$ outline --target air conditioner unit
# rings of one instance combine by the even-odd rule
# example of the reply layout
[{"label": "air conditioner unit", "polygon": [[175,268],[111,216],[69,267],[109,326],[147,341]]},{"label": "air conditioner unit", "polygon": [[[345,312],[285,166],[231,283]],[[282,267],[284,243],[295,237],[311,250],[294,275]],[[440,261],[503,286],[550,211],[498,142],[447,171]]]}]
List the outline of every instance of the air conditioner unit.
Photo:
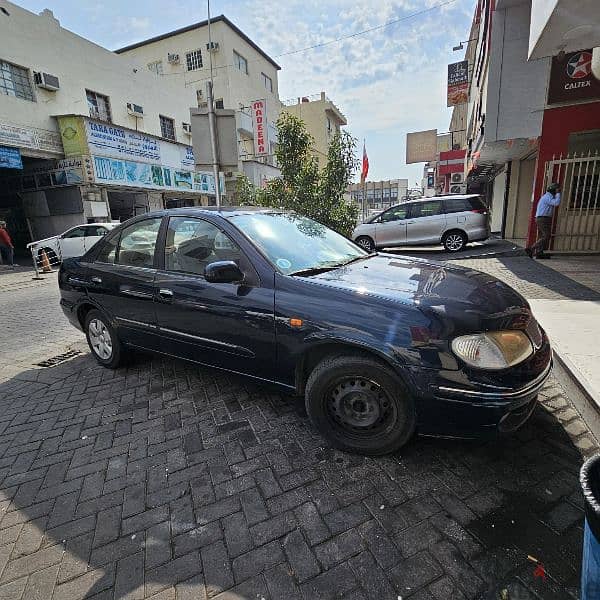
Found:
[{"label": "air conditioner unit", "polygon": [[191,135],[192,133],[192,127],[190,123],[182,122],[182,125],[184,133]]},{"label": "air conditioner unit", "polygon": [[180,60],[180,55],[177,53],[168,53],[168,62],[171,64],[179,64]]},{"label": "air conditioner unit", "polygon": [[220,43],[212,41],[214,42],[210,42],[206,43],[206,47],[207,51],[212,52],[217,52],[219,49],[219,44]]},{"label": "air conditioner unit", "polygon": [[59,88],[59,79],[55,76],[47,73],[39,72],[34,72],[34,81],[37,87],[51,91],[57,91]]},{"label": "air conditioner unit", "polygon": [[459,184],[464,182],[464,176],[463,172],[457,172],[451,174],[451,183],[454,184]]},{"label": "air conditioner unit", "polygon": [[465,184],[456,184],[450,186],[450,193],[455,194],[466,194],[467,190],[467,185]]},{"label": "air conditioner unit", "polygon": [[129,114],[138,118],[143,117],[144,114],[143,107],[134,103],[127,103],[127,108],[128,114]]}]

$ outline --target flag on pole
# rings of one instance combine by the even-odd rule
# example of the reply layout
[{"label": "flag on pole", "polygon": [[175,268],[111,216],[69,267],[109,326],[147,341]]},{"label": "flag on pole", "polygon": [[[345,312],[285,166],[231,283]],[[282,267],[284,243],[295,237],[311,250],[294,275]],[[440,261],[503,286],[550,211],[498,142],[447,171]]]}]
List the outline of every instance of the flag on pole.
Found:
[{"label": "flag on pole", "polygon": [[367,155],[365,142],[363,140],[363,156],[362,161],[361,182],[362,185],[365,182],[368,175],[369,168],[369,164],[368,155]]}]

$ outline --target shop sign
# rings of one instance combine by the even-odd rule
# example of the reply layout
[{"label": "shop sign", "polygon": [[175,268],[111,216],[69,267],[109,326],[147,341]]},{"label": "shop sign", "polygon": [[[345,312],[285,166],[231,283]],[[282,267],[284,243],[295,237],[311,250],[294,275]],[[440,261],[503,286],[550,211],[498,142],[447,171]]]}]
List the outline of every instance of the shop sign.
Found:
[{"label": "shop sign", "polygon": [[260,100],[256,100],[251,103],[252,116],[253,120],[254,148],[254,152],[255,156],[263,156],[269,153],[267,126],[266,99],[262,99]]},{"label": "shop sign", "polygon": [[464,60],[459,62],[448,65],[447,88],[447,107],[463,104],[468,102],[469,85],[468,76],[468,60]]},{"label": "shop sign", "polygon": [[406,163],[408,164],[432,161],[436,159],[437,151],[437,129],[408,133],[406,143]]},{"label": "shop sign", "polygon": [[18,148],[4,146],[0,146],[0,168],[13,169],[22,169],[23,167],[20,151]]},{"label": "shop sign", "polygon": [[0,144],[4,144],[16,147],[62,154],[63,150],[60,135],[55,132],[43,130],[35,128],[30,128],[13,125],[8,123],[0,122]]},{"label": "shop sign", "polygon": [[553,57],[548,92],[548,104],[595,99],[600,99],[600,80],[595,77],[591,70],[592,58],[592,50],[582,50],[566,54],[561,59],[557,56]]},{"label": "shop sign", "polygon": [[96,155],[118,158],[130,159],[146,162],[159,162],[161,158],[160,145],[159,140],[139,132],[128,130],[105,123],[93,121],[86,121],[87,141],[90,148],[90,152]]}]

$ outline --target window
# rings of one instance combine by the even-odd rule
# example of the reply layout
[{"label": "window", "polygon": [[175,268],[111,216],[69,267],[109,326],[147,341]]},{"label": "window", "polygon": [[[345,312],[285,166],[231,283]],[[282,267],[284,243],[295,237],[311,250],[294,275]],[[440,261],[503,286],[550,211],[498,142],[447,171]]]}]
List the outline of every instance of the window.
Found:
[{"label": "window", "polygon": [[442,200],[437,200],[433,201],[429,201],[418,203],[412,204],[411,218],[426,217],[438,215],[443,213],[442,204]]},{"label": "window", "polygon": [[381,215],[381,222],[388,222],[406,219],[408,214],[408,206],[404,205],[392,208]]},{"label": "window", "polygon": [[445,213],[456,213],[468,211],[472,210],[471,202],[467,199],[462,199],[459,198],[455,199],[446,199],[445,203],[446,208]]},{"label": "window", "polygon": [[175,124],[174,119],[160,115],[159,116],[160,120],[161,134],[163,138],[171,140],[175,140]]},{"label": "window", "polygon": [[174,217],[169,219],[165,252],[165,269],[172,271],[177,271],[203,275],[205,267],[212,262],[227,260],[233,260],[241,267],[242,252],[239,247],[224,233],[214,225],[201,219],[185,217]]},{"label": "window", "polygon": [[327,118],[327,129],[328,135],[331,135],[332,131],[332,123],[330,118],[328,116]]},{"label": "window", "polygon": [[78,227],[62,235],[63,239],[71,239],[76,238],[85,237],[86,233],[86,228],[82,227]]},{"label": "window", "polygon": [[218,109],[223,109],[224,107],[224,102],[222,98],[215,100],[215,108]]},{"label": "window", "polygon": [[103,263],[114,264],[116,256],[116,251],[119,239],[120,236],[118,234],[113,236],[104,242],[98,255],[95,261]]},{"label": "window", "polygon": [[93,225],[95,226],[89,226],[85,228],[85,237],[92,237],[105,236],[108,231],[107,229],[101,226]]},{"label": "window", "polygon": [[86,90],[86,94],[89,111],[91,117],[96,119],[110,122],[112,121],[111,117],[110,106],[108,97],[93,91]]},{"label": "window", "polygon": [[148,65],[147,66],[149,70],[157,75],[163,75],[163,65],[162,60],[159,60],[154,62],[148,63]]},{"label": "window", "polygon": [[162,218],[155,219],[148,219],[137,222],[123,230],[121,234],[116,263],[123,265],[150,268],[154,266],[154,254],[159,230]]},{"label": "window", "polygon": [[202,54],[200,49],[195,50],[186,53],[186,66],[188,71],[191,71],[200,69],[203,67]]},{"label": "window", "polygon": [[264,73],[261,73],[261,76],[264,87],[270,92],[272,93],[273,91],[273,82],[271,78]]},{"label": "window", "polygon": [[3,94],[31,101],[35,101],[28,70],[10,63],[4,61],[0,61],[0,92]]},{"label": "window", "polygon": [[235,51],[233,52],[234,56],[234,66],[236,66],[236,68],[242,72],[247,75],[248,73],[248,63],[246,59],[242,56],[236,52]]}]

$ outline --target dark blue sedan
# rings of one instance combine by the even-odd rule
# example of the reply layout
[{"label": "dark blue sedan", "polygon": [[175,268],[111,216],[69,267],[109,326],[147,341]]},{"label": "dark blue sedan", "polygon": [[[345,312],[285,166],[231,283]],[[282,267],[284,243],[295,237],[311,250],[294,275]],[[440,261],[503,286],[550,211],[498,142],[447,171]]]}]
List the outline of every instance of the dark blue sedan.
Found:
[{"label": "dark blue sedan", "polygon": [[551,371],[551,346],[522,296],[501,281],[482,273],[433,262],[378,253],[369,254],[349,240],[311,219],[275,210],[188,208],[151,213],[132,219],[112,231],[83,257],[64,261],[59,274],[62,308],[71,322],[86,333],[91,351],[100,364],[115,369],[133,348],[148,350],[238,373],[306,397],[306,409],[313,425],[334,445],[345,450],[373,455],[391,452],[405,444],[415,431],[425,435],[469,437],[514,431],[526,421],[536,407],[537,394]]}]

